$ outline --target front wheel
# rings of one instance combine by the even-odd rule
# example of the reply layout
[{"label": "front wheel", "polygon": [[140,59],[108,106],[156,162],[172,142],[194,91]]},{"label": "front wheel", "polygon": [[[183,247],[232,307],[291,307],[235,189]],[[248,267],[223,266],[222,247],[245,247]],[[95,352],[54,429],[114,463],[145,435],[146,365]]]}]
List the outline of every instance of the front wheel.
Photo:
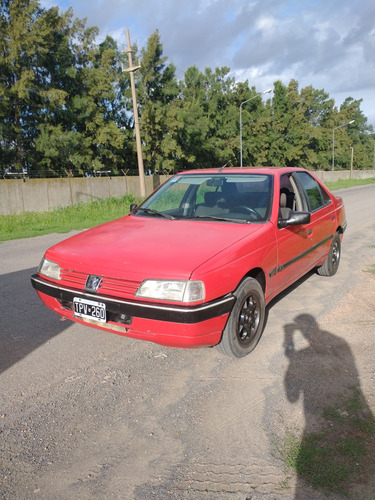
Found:
[{"label": "front wheel", "polygon": [[331,246],[326,258],[322,266],[317,269],[317,273],[322,276],[326,276],[328,277],[333,276],[337,272],[339,265],[341,253],[341,244],[340,235],[337,231],[332,240]]},{"label": "front wheel", "polygon": [[264,294],[262,288],[257,280],[253,278],[246,278],[240,285],[234,294],[237,299],[230,314],[220,342],[217,347],[220,352],[234,358],[240,358],[245,356],[254,350],[262,334],[265,315],[265,305]]}]

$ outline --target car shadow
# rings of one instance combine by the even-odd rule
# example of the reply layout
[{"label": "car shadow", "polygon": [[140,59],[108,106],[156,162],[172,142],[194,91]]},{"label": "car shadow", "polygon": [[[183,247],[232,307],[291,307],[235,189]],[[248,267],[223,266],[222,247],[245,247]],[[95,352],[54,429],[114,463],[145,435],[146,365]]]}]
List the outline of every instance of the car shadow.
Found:
[{"label": "car shadow", "polygon": [[300,314],[294,318],[293,323],[284,325],[284,347],[288,365],[284,379],[284,387],[288,401],[293,404],[301,400],[303,404],[305,426],[297,448],[291,451],[294,455],[294,467],[297,473],[296,500],[306,499],[306,487],[316,488],[325,486],[326,491],[336,494],[349,494],[349,498],[370,498],[374,491],[375,463],[373,452],[375,427],[375,420],[361,388],[361,383],[353,354],[347,342],[328,331],[321,330],[315,318],[309,314]]},{"label": "car shadow", "polygon": [[6,370],[46,342],[63,331],[73,323],[69,322],[62,322],[56,314],[46,308],[31,285],[30,277],[37,269],[32,268],[16,272],[1,275],[0,297],[2,308],[0,323],[0,373]]},{"label": "car shadow", "polygon": [[316,275],[316,268],[314,268],[296,281],[287,288],[281,292],[273,299],[270,302],[267,306],[268,311],[284,298],[287,296],[312,277]]}]

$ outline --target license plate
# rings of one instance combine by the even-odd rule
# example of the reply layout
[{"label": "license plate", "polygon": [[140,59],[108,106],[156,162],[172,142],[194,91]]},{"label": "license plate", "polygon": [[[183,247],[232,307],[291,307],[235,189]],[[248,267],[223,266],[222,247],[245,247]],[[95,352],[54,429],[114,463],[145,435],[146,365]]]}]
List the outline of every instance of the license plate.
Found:
[{"label": "license plate", "polygon": [[83,298],[75,297],[73,300],[74,308],[74,312],[76,316],[83,318],[89,319],[93,319],[100,322],[106,322],[106,305],[100,302],[89,300]]}]

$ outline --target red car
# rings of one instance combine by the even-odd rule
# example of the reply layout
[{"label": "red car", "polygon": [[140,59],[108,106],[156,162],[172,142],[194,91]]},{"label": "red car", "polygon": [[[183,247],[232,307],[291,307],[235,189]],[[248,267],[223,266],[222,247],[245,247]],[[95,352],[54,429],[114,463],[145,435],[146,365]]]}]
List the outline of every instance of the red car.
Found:
[{"label": "red car", "polygon": [[346,218],[342,199],[333,195],[314,175],[302,168],[225,168],[188,171],[174,175],[138,206],[132,206],[129,215],[73,236],[47,250],[36,274],[31,277],[32,283],[45,305],[59,314],[82,324],[134,338],[146,340],[167,346],[182,347],[217,346],[220,351],[232,357],[243,357],[254,349],[263,331],[266,305],[278,294],[312,269],[324,276],[334,276],[339,265],[342,237],[346,227]]}]

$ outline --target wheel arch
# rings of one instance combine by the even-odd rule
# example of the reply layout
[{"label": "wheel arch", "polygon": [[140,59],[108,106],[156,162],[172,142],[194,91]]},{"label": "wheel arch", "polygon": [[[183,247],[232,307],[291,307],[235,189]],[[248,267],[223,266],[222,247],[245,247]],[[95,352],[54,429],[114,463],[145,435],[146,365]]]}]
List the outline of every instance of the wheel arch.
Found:
[{"label": "wheel arch", "polygon": [[249,271],[242,279],[238,286],[242,283],[243,280],[249,277],[253,278],[257,280],[261,286],[264,294],[266,293],[266,289],[267,285],[265,272],[264,272],[262,268],[257,267]]}]

